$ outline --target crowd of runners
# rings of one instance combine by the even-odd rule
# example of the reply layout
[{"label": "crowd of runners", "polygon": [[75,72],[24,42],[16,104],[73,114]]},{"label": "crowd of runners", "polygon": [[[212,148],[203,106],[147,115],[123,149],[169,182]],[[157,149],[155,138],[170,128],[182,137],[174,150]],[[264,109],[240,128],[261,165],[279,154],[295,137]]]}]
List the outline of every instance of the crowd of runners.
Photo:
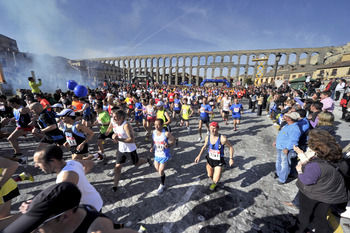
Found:
[{"label": "crowd of runners", "polygon": [[[176,129],[186,127],[188,135],[198,135],[198,140],[203,146],[194,162],[198,163],[205,154],[206,170],[211,183],[208,189],[215,192],[225,164],[224,153],[225,146],[229,148],[229,166],[234,166],[234,148],[229,138],[219,133],[221,124],[229,125],[233,133],[239,132],[241,119],[247,111],[254,112],[257,108],[257,115],[261,116],[263,111],[267,112],[280,131],[274,144],[277,148],[276,175],[279,184],[283,184],[294,176],[299,178],[299,192],[295,200],[285,204],[299,207],[301,211],[293,232],[303,232],[314,215],[319,226],[324,226],[328,209],[333,204],[340,204],[345,211],[347,195],[344,180],[337,176],[336,171],[327,171],[333,178],[327,188],[336,184],[344,188],[333,191],[340,197],[331,200],[320,198],[304,186],[316,185],[318,179],[325,180],[320,171],[327,169],[312,163],[322,163],[317,160],[326,160],[330,163],[342,163],[343,154],[340,147],[341,158],[326,153],[335,153],[319,146],[322,140],[334,141],[333,149],[339,147],[334,138],[335,132],[333,111],[335,106],[332,96],[332,91],[318,89],[301,91],[291,89],[286,82],[278,88],[270,85],[244,87],[240,86],[230,88],[223,86],[200,87],[192,86],[175,86],[154,84],[124,84],[110,83],[106,87],[88,91],[88,96],[78,97],[72,91],[64,92],[58,90],[53,94],[42,94],[34,78],[29,78],[32,91],[22,91],[21,95],[9,98],[0,95],[1,128],[16,123],[16,127],[12,133],[1,132],[0,137],[6,138],[13,149],[13,155],[0,155],[0,180],[0,227],[8,226],[4,232],[29,232],[40,227],[43,232],[59,227],[73,227],[94,231],[105,221],[105,226],[114,229],[122,228],[121,224],[114,224],[99,212],[104,204],[98,191],[89,182],[85,175],[94,165],[103,163],[106,159],[105,148],[105,140],[112,140],[116,160],[114,169],[108,172],[108,176],[115,177],[110,191],[117,194],[123,166],[129,159],[135,167],[147,164],[154,167],[159,176],[159,186],[156,191],[160,196],[166,189],[166,172],[166,167],[171,157],[171,147],[178,147],[181,142]],[[35,179],[28,173],[24,172],[17,177],[12,177],[18,166],[28,166],[28,159],[32,156],[36,166],[44,172],[57,174],[56,185],[45,190],[32,201],[22,203],[20,215],[10,216],[11,200],[20,194],[16,181]],[[74,201],[85,206],[77,212],[68,212],[76,205],[68,205],[63,212],[51,212],[23,230],[18,229],[18,224],[23,223],[39,209],[57,205],[67,190],[80,193]],[[90,222],[82,221],[80,225],[42,224],[63,214],[79,218],[81,213],[94,216]],[[33,156],[22,152],[18,138],[31,133],[39,141]],[[135,132],[143,134],[144,142],[150,144],[149,150],[155,156],[138,158],[137,149],[141,142],[135,142]],[[338,96],[343,112],[342,119],[347,119],[350,107],[350,93],[345,87],[341,98]],[[319,144],[312,142],[309,147],[308,141],[317,138],[308,136],[312,130],[322,130]],[[63,157],[64,151],[70,151],[71,159],[66,161]],[[93,151],[88,147],[92,142],[97,144],[98,151]],[[53,202],[40,207],[40,203],[48,202],[47,197],[52,197]],[[247,110],[243,109],[242,98],[248,103]],[[214,117],[219,115],[222,121],[213,121]],[[99,129],[97,141],[93,134]],[[199,123],[193,124],[192,119],[197,119]],[[75,184],[78,188],[72,187],[67,182]],[[315,183],[309,183],[312,177]],[[133,230],[121,229],[126,232]]]}]

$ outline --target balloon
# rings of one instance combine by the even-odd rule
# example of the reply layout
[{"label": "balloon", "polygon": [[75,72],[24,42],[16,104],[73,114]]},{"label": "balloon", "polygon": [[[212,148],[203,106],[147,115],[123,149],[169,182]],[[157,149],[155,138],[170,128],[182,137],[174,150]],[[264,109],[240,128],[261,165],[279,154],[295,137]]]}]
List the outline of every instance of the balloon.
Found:
[{"label": "balloon", "polygon": [[74,88],[78,85],[74,80],[71,80],[67,81],[67,88],[70,90],[74,90]]},{"label": "balloon", "polygon": [[82,85],[78,85],[74,88],[74,92],[76,96],[81,97],[85,97],[87,95],[88,91],[86,87]]}]

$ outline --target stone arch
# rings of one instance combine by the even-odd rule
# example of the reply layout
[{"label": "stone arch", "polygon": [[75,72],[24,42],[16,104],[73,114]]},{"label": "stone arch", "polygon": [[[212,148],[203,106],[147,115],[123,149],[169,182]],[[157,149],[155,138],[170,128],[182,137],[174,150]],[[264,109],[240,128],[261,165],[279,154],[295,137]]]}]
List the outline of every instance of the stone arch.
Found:
[{"label": "stone arch", "polygon": [[147,58],[146,61],[146,67],[152,67],[152,62],[151,58]]},{"label": "stone arch", "polygon": [[183,66],[184,66],[184,59],[182,56],[178,58],[178,62],[177,65],[178,67]]},{"label": "stone arch", "polygon": [[312,65],[318,65],[318,62],[320,57],[320,53],[319,52],[315,52],[311,54],[311,58],[310,63]]},{"label": "stone arch", "polygon": [[251,54],[250,53],[249,58],[248,64],[250,65],[254,65],[258,62],[252,61],[252,59],[258,58],[256,54]]},{"label": "stone arch", "polygon": [[191,65],[191,58],[190,57],[186,57],[185,59],[185,63],[183,64],[187,67],[190,67]]},{"label": "stone arch", "polygon": [[171,58],[171,65],[169,66],[173,67],[177,66],[177,59],[175,56]]},{"label": "stone arch", "polygon": [[307,61],[308,53],[306,52],[302,52],[299,57],[299,65],[306,65]]},{"label": "stone arch", "polygon": [[172,66],[170,64],[170,60],[167,56],[164,60],[164,66],[168,67]]},{"label": "stone arch", "polygon": [[246,75],[245,71],[245,67],[240,67],[239,70],[239,76],[241,76]]},{"label": "stone arch", "polygon": [[199,64],[198,60],[198,56],[194,56],[193,58],[192,56],[192,66],[198,66]]},{"label": "stone arch", "polygon": [[240,64],[243,65],[247,63],[247,55],[244,54],[240,56]]},{"label": "stone arch", "polygon": [[197,76],[198,74],[198,69],[195,67],[194,67],[190,70],[192,70],[192,76]]},{"label": "stone arch", "polygon": [[210,66],[209,69],[208,67],[206,71],[207,71],[206,77],[203,78],[205,79],[209,79],[213,78],[212,72],[213,74],[213,70]]},{"label": "stone arch", "polygon": [[140,58],[140,67],[142,68],[146,67],[146,61],[143,57],[141,60]]},{"label": "stone arch", "polygon": [[207,65],[209,65],[214,62],[214,60],[213,56],[208,56],[207,59]]},{"label": "stone arch", "polygon": [[199,68],[198,75],[199,78],[200,76],[204,78],[206,77],[204,77],[205,73],[205,70],[203,67]]},{"label": "stone arch", "polygon": [[238,55],[233,55],[231,59],[231,63],[232,62],[237,65],[240,63],[238,61],[239,59]]},{"label": "stone arch", "polygon": [[124,62],[124,68],[129,68],[128,63],[129,65],[129,61],[126,59],[122,62]]},{"label": "stone arch", "polygon": [[236,67],[232,67],[230,71],[230,77],[236,78],[237,72],[237,68]]},{"label": "stone arch", "polygon": [[296,53],[292,53],[290,54],[289,55],[289,59],[288,64],[291,65],[297,65],[295,64],[297,56]]},{"label": "stone arch", "polygon": [[219,77],[221,78],[220,68],[219,67],[215,67],[214,70],[214,76],[213,74],[214,78]]},{"label": "stone arch", "polygon": [[223,58],[223,62],[227,63],[232,62],[230,60],[230,56],[229,55],[225,55]]},{"label": "stone arch", "polygon": [[[254,71],[254,66],[249,66],[248,71],[248,75],[252,75],[253,77]],[[255,77],[254,76],[254,78],[255,78]]]},{"label": "stone arch", "polygon": [[[158,67],[158,59],[157,58],[153,58],[152,61],[152,67]],[[159,59],[161,59],[160,57]]]},{"label": "stone arch", "polygon": [[161,56],[158,60],[158,67],[163,67],[164,65],[164,60]]},{"label": "stone arch", "polygon": [[269,54],[268,58],[267,65],[274,65],[276,60],[276,55],[274,53],[270,53],[272,54]]},{"label": "stone arch", "polygon": [[221,63],[222,61],[222,56],[217,55],[216,57],[215,55],[215,63]]},{"label": "stone arch", "polygon": [[135,68],[134,60],[132,59],[130,59],[129,62],[129,67],[131,68]]},{"label": "stone arch", "polygon": [[225,66],[222,70],[222,76],[225,78],[229,79],[230,75],[229,77],[229,71],[228,67]]},{"label": "stone arch", "polygon": [[206,58],[203,56],[201,56],[199,60],[199,65],[203,66],[206,65]]}]

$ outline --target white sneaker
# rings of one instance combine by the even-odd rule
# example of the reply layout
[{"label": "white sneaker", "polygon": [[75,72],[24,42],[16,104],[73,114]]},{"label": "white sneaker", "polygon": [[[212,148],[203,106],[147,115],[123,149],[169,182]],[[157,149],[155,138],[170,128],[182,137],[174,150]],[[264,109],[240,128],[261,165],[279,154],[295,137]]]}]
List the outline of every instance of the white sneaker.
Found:
[{"label": "white sneaker", "polygon": [[165,188],[165,185],[161,184],[160,184],[157,190],[157,192],[159,195],[163,193]]},{"label": "white sneaker", "polygon": [[209,135],[209,130],[207,130],[207,135]]},{"label": "white sneaker", "polygon": [[113,169],[107,173],[107,176],[112,177],[113,177],[115,173],[114,169]]},{"label": "white sneaker", "polygon": [[104,153],[97,152],[94,156],[93,162],[94,161],[97,163],[103,162],[105,158],[106,157]]},{"label": "white sneaker", "polygon": [[203,138],[199,137],[198,141],[199,143],[202,139]]}]

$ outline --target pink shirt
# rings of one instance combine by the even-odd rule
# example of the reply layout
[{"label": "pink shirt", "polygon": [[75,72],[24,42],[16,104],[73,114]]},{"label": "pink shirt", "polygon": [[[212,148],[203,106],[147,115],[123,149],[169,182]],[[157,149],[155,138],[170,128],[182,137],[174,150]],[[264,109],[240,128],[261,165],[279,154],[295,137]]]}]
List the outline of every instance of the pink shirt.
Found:
[{"label": "pink shirt", "polygon": [[326,98],[320,101],[323,103],[323,107],[322,110],[324,111],[333,112],[335,105],[333,99],[329,97]]}]

